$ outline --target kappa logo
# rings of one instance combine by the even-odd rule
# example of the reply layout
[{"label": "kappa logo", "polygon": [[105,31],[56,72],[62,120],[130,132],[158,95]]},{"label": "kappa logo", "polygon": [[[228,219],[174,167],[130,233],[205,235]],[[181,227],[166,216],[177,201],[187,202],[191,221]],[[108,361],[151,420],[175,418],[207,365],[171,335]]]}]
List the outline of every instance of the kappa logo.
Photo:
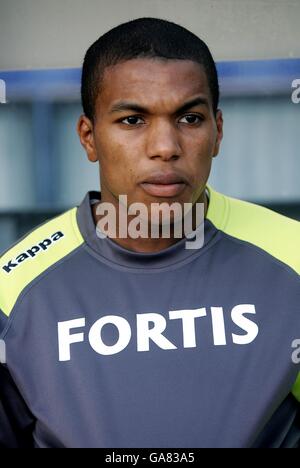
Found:
[{"label": "kappa logo", "polygon": [[2,269],[8,274],[16,268],[22,263],[27,260],[34,258],[38,254],[42,252],[47,250],[51,245],[61,239],[64,235],[60,230],[42,241],[33,246],[24,252],[20,253],[17,257],[9,261],[6,265],[2,266]]}]

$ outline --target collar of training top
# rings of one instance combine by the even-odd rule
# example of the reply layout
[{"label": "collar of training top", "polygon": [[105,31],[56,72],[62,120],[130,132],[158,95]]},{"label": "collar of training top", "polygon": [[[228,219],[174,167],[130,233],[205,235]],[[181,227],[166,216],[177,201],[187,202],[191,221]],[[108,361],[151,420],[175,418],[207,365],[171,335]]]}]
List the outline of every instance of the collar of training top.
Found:
[{"label": "collar of training top", "polygon": [[[171,246],[157,252],[145,253],[132,251],[121,246],[114,240],[107,237],[98,237],[92,213],[92,205],[96,202],[101,200],[101,193],[93,191],[87,193],[77,211],[77,222],[82,235],[84,237],[86,244],[110,263],[131,268],[150,269],[154,270],[168,267],[177,266],[192,261],[195,257],[204,253],[215,236],[218,231],[210,221],[206,218],[197,228],[197,234],[194,238],[188,239],[184,237]],[[201,225],[204,233],[201,240]],[[188,243],[191,247],[186,247]]]}]

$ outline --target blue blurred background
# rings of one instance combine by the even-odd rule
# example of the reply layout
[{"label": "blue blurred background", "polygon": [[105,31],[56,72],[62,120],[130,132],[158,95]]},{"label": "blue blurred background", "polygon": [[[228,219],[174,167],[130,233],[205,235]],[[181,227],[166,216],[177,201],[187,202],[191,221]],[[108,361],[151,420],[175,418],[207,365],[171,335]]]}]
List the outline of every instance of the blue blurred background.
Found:
[{"label": "blue blurred background", "polygon": [[[4,250],[14,241],[38,224],[64,210],[79,203],[87,190],[99,189],[98,166],[87,161],[76,132],[76,123],[81,112],[80,97],[80,68],[15,71],[0,72],[0,78],[6,82],[6,104],[0,104],[0,250]],[[221,91],[220,107],[224,115],[224,139],[219,156],[214,161],[209,183],[216,189],[229,195],[262,204],[296,219],[300,219],[300,158],[299,149],[300,105],[292,102],[292,81],[300,76],[300,59],[274,59],[218,62]]]}]

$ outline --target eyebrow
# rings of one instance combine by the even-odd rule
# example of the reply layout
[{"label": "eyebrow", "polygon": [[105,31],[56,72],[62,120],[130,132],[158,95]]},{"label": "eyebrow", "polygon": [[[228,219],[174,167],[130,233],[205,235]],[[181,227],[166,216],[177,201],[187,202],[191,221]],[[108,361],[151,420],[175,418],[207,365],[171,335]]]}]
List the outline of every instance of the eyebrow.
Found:
[{"label": "eyebrow", "polygon": [[[119,101],[114,104],[111,108],[109,113],[119,112],[124,111],[131,111],[143,113],[151,113],[147,108],[140,105],[134,102],[130,101]],[[199,105],[203,105],[209,108],[207,98],[200,96],[186,102],[178,108],[175,112],[175,114],[179,114],[188,110],[193,107]]]}]

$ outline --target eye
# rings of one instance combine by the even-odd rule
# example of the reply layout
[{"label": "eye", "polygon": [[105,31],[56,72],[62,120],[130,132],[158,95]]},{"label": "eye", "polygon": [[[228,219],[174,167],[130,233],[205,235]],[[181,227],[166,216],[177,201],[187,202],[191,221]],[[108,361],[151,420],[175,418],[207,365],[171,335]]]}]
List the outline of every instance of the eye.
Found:
[{"label": "eye", "polygon": [[138,116],[131,116],[124,118],[119,121],[126,124],[124,125],[132,126],[140,124],[144,122],[143,119]]},{"label": "eye", "polygon": [[191,124],[191,125],[195,124],[199,124],[204,119],[200,116],[195,114],[188,114],[184,116],[178,121],[181,122],[182,122],[182,119],[186,119],[185,123],[183,120],[183,123]]}]

